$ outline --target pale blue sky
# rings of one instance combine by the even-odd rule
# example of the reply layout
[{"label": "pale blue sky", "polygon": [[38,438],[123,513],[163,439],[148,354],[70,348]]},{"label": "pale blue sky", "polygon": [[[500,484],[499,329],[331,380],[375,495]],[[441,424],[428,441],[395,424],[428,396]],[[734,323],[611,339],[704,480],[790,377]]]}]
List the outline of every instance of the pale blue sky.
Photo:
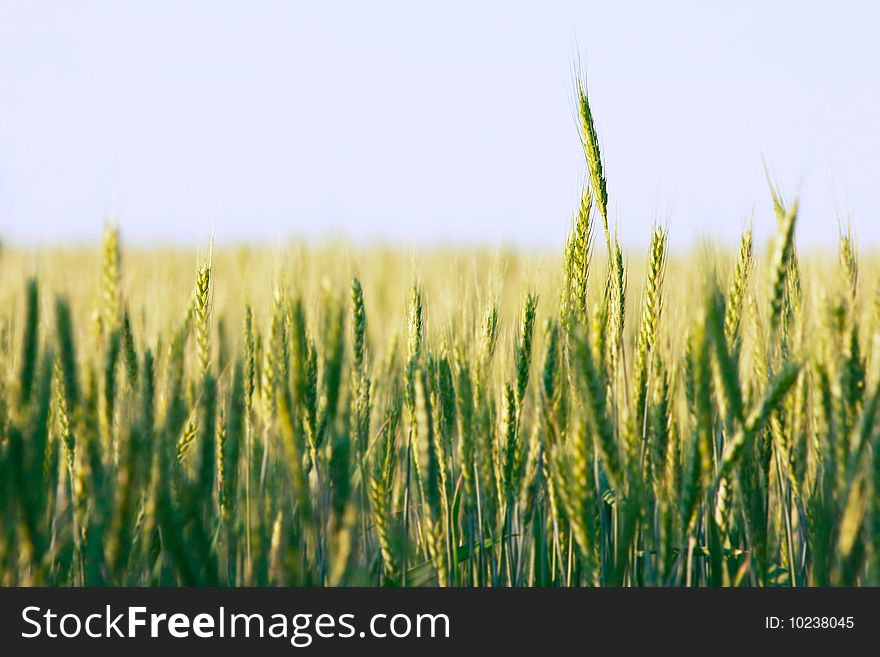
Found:
[{"label": "pale blue sky", "polygon": [[864,245],[880,245],[880,96],[878,12],[870,2],[437,2],[129,2],[0,0],[0,236],[17,243],[95,239],[107,218],[118,218],[127,241],[203,244],[213,230],[219,242],[347,235],[358,241],[395,239],[406,244],[441,242],[557,246],[562,243],[584,169],[571,106],[571,70],[577,46],[585,66],[606,164],[610,204],[629,246],[643,246],[656,219],[670,226],[673,245],[684,246],[706,235],[732,241],[755,209],[755,227],[764,235],[774,226],[762,166],[762,155],[788,195],[801,194],[800,243],[811,247],[835,240],[838,215],[850,215]]}]

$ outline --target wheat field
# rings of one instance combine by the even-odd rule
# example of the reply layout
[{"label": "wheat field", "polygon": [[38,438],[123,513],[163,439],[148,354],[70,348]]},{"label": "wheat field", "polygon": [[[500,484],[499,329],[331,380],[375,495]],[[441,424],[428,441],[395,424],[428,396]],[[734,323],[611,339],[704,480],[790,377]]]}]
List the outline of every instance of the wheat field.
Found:
[{"label": "wheat field", "polygon": [[880,585],[880,296],[872,258],[862,259],[851,233],[833,228],[839,251],[801,257],[796,250],[797,201],[784,199],[772,183],[757,221],[775,222],[775,238],[757,245],[747,229],[737,250],[705,248],[689,254],[669,255],[666,227],[656,226],[647,253],[624,253],[610,211],[600,147],[586,92],[577,86],[587,177],[573,219],[559,221],[563,252],[368,249],[342,244],[207,249],[202,252],[124,248],[119,230],[111,226],[99,248],[7,248],[0,253],[0,581],[1,585],[612,586],[781,586]]}]

